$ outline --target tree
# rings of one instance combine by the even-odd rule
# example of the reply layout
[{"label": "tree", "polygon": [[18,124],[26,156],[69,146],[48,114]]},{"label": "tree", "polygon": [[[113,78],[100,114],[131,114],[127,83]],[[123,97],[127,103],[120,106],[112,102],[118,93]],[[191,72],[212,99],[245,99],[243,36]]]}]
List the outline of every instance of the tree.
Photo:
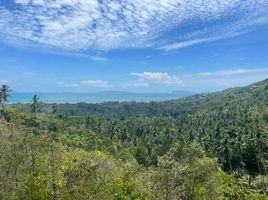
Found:
[{"label": "tree", "polygon": [[39,111],[39,107],[40,101],[39,103],[40,98],[35,94],[32,99],[32,101],[31,108],[33,113],[37,113]]},{"label": "tree", "polygon": [[242,135],[240,131],[239,131],[235,133],[237,134],[236,135],[235,142],[238,149],[239,156],[240,160],[240,166],[242,169],[242,170],[244,174],[245,167],[245,163],[243,161],[242,150],[242,146],[243,140]]},{"label": "tree", "polygon": [[11,92],[11,91],[7,85],[2,85],[2,87],[0,93],[0,98],[1,110],[3,110],[5,106],[6,102],[7,103],[9,98],[11,97],[9,93]]},{"label": "tree", "polygon": [[[231,159],[233,151],[233,145],[230,143],[232,142],[229,136],[225,132],[225,134],[221,140],[221,144],[220,145],[217,149],[219,154],[223,157],[224,168],[232,173],[233,173],[233,169]],[[227,168],[227,162],[229,166]]]},{"label": "tree", "polygon": [[[163,157],[159,157],[158,167],[152,172],[151,177],[152,175],[153,190],[155,197],[154,199],[165,200],[174,200],[178,199],[193,200],[205,199],[210,200],[218,199],[220,192],[220,181],[219,176],[221,172],[217,166],[216,162],[214,160],[201,155],[202,154],[197,147],[193,147],[178,150],[182,152],[177,152],[173,149],[165,155]],[[190,158],[189,155],[193,155]],[[182,154],[179,156],[177,155]]]}]

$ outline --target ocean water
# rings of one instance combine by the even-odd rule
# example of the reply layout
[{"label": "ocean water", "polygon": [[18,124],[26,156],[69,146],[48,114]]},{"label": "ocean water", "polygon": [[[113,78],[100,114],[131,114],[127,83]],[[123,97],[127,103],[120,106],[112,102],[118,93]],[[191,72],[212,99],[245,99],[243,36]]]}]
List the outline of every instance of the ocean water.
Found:
[{"label": "ocean water", "polygon": [[[98,93],[36,93],[40,97],[40,101],[47,103],[76,103],[80,102],[93,103],[98,103],[110,101],[117,101],[122,102],[133,101],[140,102],[161,101],[177,99],[187,96],[191,95],[191,92],[171,93],[139,93],[117,92],[100,92]],[[29,103],[35,93],[16,93],[12,93],[8,103]]]}]

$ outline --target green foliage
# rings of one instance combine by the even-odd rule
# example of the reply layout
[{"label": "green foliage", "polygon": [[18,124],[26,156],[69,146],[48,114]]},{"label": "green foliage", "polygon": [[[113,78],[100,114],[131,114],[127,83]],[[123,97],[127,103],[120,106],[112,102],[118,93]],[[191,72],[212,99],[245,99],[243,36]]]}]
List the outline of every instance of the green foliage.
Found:
[{"label": "green foliage", "polygon": [[266,109],[265,110],[263,116],[263,118],[267,124],[268,122],[268,108]]},{"label": "green foliage", "polygon": [[164,156],[159,159],[159,163],[157,168],[153,171],[152,176],[153,183],[154,189],[155,199],[193,199],[191,200],[200,199],[218,199],[220,195],[220,189],[221,185],[219,177],[220,170],[217,166],[214,160],[209,158],[205,157],[202,151],[195,147],[187,148],[182,150],[188,154],[181,154],[182,152],[178,152],[174,149],[170,152]]},{"label": "green foliage", "polygon": [[[116,199],[145,199],[144,195],[137,191],[135,185],[130,181],[125,181],[125,177],[123,167],[118,164],[112,157],[105,153],[98,151],[88,152],[78,149],[71,149],[55,142],[50,136],[45,134],[36,136],[32,133],[23,129],[16,127],[12,124],[5,124],[5,122],[0,122],[0,139],[1,143],[0,147],[1,157],[0,169],[1,175],[1,184],[0,199],[79,199],[87,199],[91,198],[98,199],[108,199],[112,196]],[[130,165],[130,171],[131,169],[134,165]]]},{"label": "green foliage", "polygon": [[128,200],[133,199],[186,199],[190,200],[201,199],[267,199],[268,185],[267,179],[268,147],[267,131],[268,123],[268,80],[242,88],[236,88],[217,93],[197,95],[179,100],[162,102],[140,103],[131,102],[127,103],[109,102],[101,104],[46,104],[40,103],[36,95],[32,105],[28,104],[22,105],[6,105],[9,89],[5,88],[6,98],[0,97],[3,107],[0,124],[0,199],[102,199]]},{"label": "green foliage", "polygon": [[268,196],[264,194],[263,193],[262,191],[250,189],[246,183],[229,175],[223,173],[222,172],[220,177],[224,187],[222,189],[222,194],[220,198],[220,199],[235,200],[239,199],[244,200],[263,200],[268,199]]}]

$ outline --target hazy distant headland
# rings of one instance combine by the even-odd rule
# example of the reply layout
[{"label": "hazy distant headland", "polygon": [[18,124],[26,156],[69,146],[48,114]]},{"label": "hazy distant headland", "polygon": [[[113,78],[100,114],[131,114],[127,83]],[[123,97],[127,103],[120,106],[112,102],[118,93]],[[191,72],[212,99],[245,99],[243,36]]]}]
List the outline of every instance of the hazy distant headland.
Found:
[{"label": "hazy distant headland", "polygon": [[176,91],[168,93],[141,93],[110,91],[104,91],[102,92],[80,93],[44,93],[22,92],[14,92],[11,94],[10,103],[30,103],[33,95],[36,94],[40,97],[41,101],[45,103],[77,103],[81,102],[90,103],[99,103],[111,101],[125,102],[130,101],[142,102],[159,101],[171,100],[193,95],[195,94],[194,92],[184,91]]}]

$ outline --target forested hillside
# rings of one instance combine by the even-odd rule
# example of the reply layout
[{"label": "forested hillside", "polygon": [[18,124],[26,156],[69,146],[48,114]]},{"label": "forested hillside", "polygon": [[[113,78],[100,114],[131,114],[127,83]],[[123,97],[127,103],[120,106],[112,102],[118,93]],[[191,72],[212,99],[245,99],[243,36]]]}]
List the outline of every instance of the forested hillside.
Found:
[{"label": "forested hillside", "polygon": [[9,90],[7,86],[3,86],[1,92],[0,153],[0,199],[153,199],[190,200],[201,199],[268,199],[268,97],[268,80],[263,81],[243,88],[235,88],[216,93],[202,94],[171,101],[145,103],[127,102],[123,103],[115,102],[110,102],[99,104],[43,104],[37,95],[33,97],[32,105],[17,104],[7,106]]}]

